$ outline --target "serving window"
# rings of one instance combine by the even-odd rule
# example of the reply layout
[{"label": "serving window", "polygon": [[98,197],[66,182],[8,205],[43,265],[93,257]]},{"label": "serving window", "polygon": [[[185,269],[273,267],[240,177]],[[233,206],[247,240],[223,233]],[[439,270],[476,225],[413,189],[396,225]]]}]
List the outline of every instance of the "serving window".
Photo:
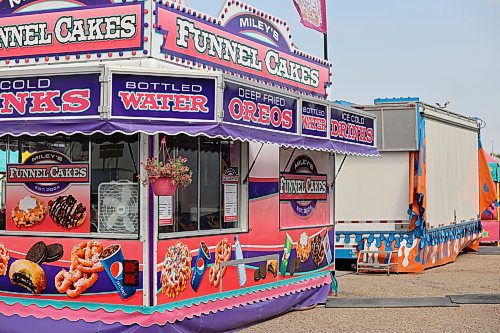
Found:
[{"label": "serving window", "polygon": [[0,229],[14,233],[29,233],[52,234],[81,237],[82,235],[108,237],[137,237],[139,230],[139,187],[138,178],[140,160],[138,135],[113,134],[109,136],[101,135],[85,136],[81,135],[65,136],[36,136],[4,137],[0,139],[1,214],[0,221]]},{"label": "serving window", "polygon": [[192,183],[184,189],[177,189],[172,197],[157,197],[157,215],[160,238],[177,236],[181,233],[209,233],[226,232],[245,229],[247,224],[247,186],[243,182],[247,169],[247,161],[248,149],[247,144],[235,141],[178,135],[178,136],[166,138],[168,153],[174,158],[181,156],[187,159],[186,164],[192,172]]}]

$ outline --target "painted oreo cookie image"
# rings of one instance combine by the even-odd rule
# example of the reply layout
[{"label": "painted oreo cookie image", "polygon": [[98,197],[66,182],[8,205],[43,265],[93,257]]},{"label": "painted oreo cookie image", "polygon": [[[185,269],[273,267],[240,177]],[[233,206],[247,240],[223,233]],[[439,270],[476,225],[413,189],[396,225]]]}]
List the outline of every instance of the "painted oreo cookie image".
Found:
[{"label": "painted oreo cookie image", "polygon": [[40,241],[36,243],[31,247],[26,255],[26,260],[28,260],[37,264],[41,264],[42,263],[46,260],[47,254],[47,248],[46,244],[42,241]]},{"label": "painted oreo cookie image", "polygon": [[120,244],[114,244],[104,248],[99,257],[99,258],[106,272],[119,294],[123,299],[129,298],[135,294],[136,288],[131,286],[126,286],[123,282],[123,265],[124,259]]},{"label": "painted oreo cookie image", "polygon": [[57,261],[62,258],[63,254],[64,254],[64,250],[62,245],[58,243],[54,243],[47,246],[46,251],[46,255],[45,262],[53,262]]}]

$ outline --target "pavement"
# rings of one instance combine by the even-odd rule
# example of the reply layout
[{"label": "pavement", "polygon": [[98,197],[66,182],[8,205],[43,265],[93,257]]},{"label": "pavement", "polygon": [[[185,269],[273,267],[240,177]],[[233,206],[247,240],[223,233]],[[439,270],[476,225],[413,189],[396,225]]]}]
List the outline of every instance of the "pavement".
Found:
[{"label": "pavement", "polygon": [[[499,332],[500,323],[500,257],[496,255],[480,255],[473,253],[461,254],[454,263],[430,269],[420,274],[392,274],[388,276],[380,274],[336,274],[339,285],[339,296],[328,299],[328,304],[337,304],[334,309],[321,306],[305,311],[294,311],[244,329],[243,332],[341,332],[347,330],[351,332],[427,332]],[[347,305],[351,307],[341,307],[342,302]],[[368,309],[367,304],[372,304]]]}]

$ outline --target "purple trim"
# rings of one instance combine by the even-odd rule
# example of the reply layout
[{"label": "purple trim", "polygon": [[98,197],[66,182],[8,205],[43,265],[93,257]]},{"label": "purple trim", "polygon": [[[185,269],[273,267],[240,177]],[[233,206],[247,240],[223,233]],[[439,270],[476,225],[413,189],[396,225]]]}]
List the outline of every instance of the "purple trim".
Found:
[{"label": "purple trim", "polygon": [[278,298],[258,302],[206,315],[198,316],[178,322],[161,326],[155,325],[148,327],[137,325],[105,324],[99,321],[91,323],[81,320],[73,322],[66,319],[56,320],[49,318],[38,319],[32,316],[24,318],[17,315],[7,316],[0,314],[0,328],[0,332],[19,333],[32,332],[35,327],[37,333],[69,332],[86,333],[105,332],[109,333],[132,332],[152,333],[167,332],[220,332],[240,329],[251,324],[297,309],[304,308],[320,303],[325,303],[330,289],[330,283],[322,286]]},{"label": "purple trim", "polygon": [[261,182],[263,181],[253,182],[250,180],[248,184],[249,188],[249,199],[252,200],[271,195],[276,194],[278,194],[279,190],[279,182],[277,181]]},{"label": "purple trim", "polygon": [[[149,306],[153,306],[156,295],[156,287],[154,284],[154,276],[156,273],[156,263],[154,259],[155,246],[154,248],[155,240],[154,225],[155,221],[154,216],[154,207],[153,203],[154,199],[152,188],[148,186],[148,239],[148,255],[149,261],[148,265],[149,275]],[[154,156],[154,137],[148,137],[148,157],[150,158]]]},{"label": "purple trim", "polygon": [[89,120],[70,120],[34,121],[6,121],[2,123],[8,130],[0,135],[8,135],[19,136],[24,134],[37,135],[45,134],[50,135],[62,134],[69,135],[80,133],[85,134],[99,133],[110,134],[116,132],[129,134],[142,132],[147,134],[166,133],[170,135],[185,134],[192,136],[202,135],[246,141],[254,141],[293,147],[360,155],[378,155],[378,150],[375,148],[323,139],[288,134],[241,126],[236,124],[199,122],[195,123],[177,122],[169,122],[154,120],[149,121],[137,119],[131,120],[101,120],[97,119]]}]

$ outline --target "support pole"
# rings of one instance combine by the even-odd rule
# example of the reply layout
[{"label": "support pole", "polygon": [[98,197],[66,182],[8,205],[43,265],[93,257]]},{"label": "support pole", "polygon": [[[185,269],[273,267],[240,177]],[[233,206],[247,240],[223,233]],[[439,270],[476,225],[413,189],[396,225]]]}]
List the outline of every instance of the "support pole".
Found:
[{"label": "support pole", "polygon": [[323,33],[323,37],[324,51],[324,60],[328,60],[328,35],[325,31],[325,33]]}]

